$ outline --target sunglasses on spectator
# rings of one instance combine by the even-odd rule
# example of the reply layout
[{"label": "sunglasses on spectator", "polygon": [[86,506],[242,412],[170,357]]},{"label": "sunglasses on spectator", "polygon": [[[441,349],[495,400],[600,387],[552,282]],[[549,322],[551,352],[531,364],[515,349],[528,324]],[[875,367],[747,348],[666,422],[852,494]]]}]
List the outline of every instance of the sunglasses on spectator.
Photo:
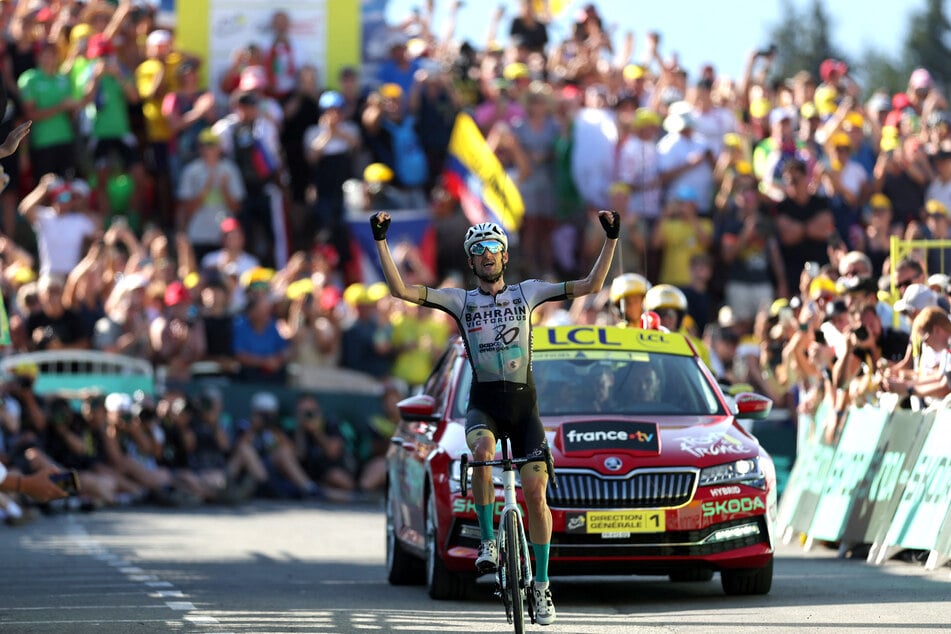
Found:
[{"label": "sunglasses on spectator", "polygon": [[914,283],[914,279],[909,279],[907,280],[900,280],[897,282],[896,287],[900,289],[903,288],[907,287]]},{"label": "sunglasses on spectator", "polygon": [[487,251],[493,254],[501,253],[504,249],[504,247],[499,241],[483,241],[473,244],[470,248],[470,254],[475,255],[482,255]]}]

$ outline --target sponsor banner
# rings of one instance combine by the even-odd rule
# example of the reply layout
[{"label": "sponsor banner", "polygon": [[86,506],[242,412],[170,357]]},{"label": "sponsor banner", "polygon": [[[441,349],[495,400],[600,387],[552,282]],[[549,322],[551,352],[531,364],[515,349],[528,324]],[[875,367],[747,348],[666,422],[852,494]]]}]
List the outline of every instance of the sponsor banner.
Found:
[{"label": "sponsor banner", "polygon": [[951,500],[951,412],[943,411],[937,414],[919,450],[913,467],[910,471],[893,518],[884,539],[884,545],[915,549],[930,550],[935,546]]},{"label": "sponsor banner", "polygon": [[665,333],[657,331],[648,331],[632,328],[611,328],[587,326],[562,326],[537,329],[533,341],[534,351],[574,349],[578,348],[612,350],[625,350],[645,352],[655,352],[683,356],[695,356],[684,336],[678,333]]},{"label": "sponsor banner", "polygon": [[819,441],[816,435],[809,436],[806,432],[813,423],[813,418],[807,414],[799,414],[797,424],[797,434],[799,438],[796,447],[795,461],[790,469],[777,510],[777,528],[780,534],[791,526],[792,518],[796,511],[803,491],[806,474],[811,472],[811,466]]},{"label": "sponsor banner", "polygon": [[[788,526],[800,532],[808,531],[821,495],[823,483],[832,463],[835,451],[834,447],[823,443],[821,433],[817,429],[801,449],[779,506],[777,526],[781,534]],[[826,398],[818,405],[814,420],[820,421],[825,420],[832,411],[831,399]]]},{"label": "sponsor banner", "polygon": [[809,533],[811,538],[837,542],[841,538],[845,522],[851,512],[852,505],[860,502],[856,492],[860,484],[867,479],[872,461],[888,416],[887,411],[872,407],[850,409],[835,451],[829,471],[824,481]]},{"label": "sponsor banner", "polygon": [[951,557],[951,505],[948,506],[945,518],[939,531],[935,546],[933,550],[945,557]]},{"label": "sponsor banner", "polygon": [[909,410],[897,410],[890,416],[872,462],[872,475],[868,490],[867,500],[870,505],[865,511],[868,515],[865,533],[857,542],[881,544],[895,515],[909,477],[916,462],[917,456],[934,420],[934,413],[927,414]]},{"label": "sponsor banner", "polygon": [[566,513],[566,532],[571,533],[603,534],[626,533],[657,533],[666,531],[666,521],[665,510],[648,510],[646,511],[602,511],[570,512]]},{"label": "sponsor banner", "polygon": [[600,450],[615,450],[660,453],[659,435],[656,423],[616,421],[593,421],[595,422],[566,423],[561,427],[562,443],[565,453],[580,452],[588,452]]}]

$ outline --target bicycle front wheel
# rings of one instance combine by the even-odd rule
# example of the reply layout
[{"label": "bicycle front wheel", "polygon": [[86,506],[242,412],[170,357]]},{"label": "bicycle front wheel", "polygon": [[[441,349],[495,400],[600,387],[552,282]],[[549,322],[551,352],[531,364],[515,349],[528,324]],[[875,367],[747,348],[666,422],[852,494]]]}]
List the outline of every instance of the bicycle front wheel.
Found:
[{"label": "bicycle front wheel", "polygon": [[504,518],[505,542],[505,561],[507,569],[506,587],[502,591],[508,593],[512,610],[514,630],[516,634],[522,634],[524,630],[524,596],[521,559],[523,555],[522,548],[520,519],[517,512],[507,512]]}]

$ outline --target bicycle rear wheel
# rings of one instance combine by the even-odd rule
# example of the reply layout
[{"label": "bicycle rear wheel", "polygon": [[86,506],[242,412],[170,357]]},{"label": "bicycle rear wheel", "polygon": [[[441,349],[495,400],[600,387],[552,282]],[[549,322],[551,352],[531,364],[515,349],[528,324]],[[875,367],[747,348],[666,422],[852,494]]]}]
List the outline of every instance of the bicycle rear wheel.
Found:
[{"label": "bicycle rear wheel", "polygon": [[507,569],[506,587],[501,590],[508,594],[512,612],[514,630],[516,634],[522,634],[524,630],[524,593],[522,579],[523,573],[521,563],[522,552],[520,519],[516,512],[512,511],[505,514],[504,520],[505,540],[505,562]]}]

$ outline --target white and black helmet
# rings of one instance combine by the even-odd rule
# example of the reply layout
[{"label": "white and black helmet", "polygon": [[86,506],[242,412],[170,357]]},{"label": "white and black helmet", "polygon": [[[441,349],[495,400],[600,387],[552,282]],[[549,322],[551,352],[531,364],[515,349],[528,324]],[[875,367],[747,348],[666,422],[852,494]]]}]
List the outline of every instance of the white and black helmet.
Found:
[{"label": "white and black helmet", "polygon": [[504,250],[508,250],[508,242],[507,237],[503,229],[495,223],[487,222],[485,223],[480,223],[469,228],[466,234],[464,244],[464,248],[467,255],[469,254],[471,246],[476,243],[485,240],[498,240],[503,246]]}]

